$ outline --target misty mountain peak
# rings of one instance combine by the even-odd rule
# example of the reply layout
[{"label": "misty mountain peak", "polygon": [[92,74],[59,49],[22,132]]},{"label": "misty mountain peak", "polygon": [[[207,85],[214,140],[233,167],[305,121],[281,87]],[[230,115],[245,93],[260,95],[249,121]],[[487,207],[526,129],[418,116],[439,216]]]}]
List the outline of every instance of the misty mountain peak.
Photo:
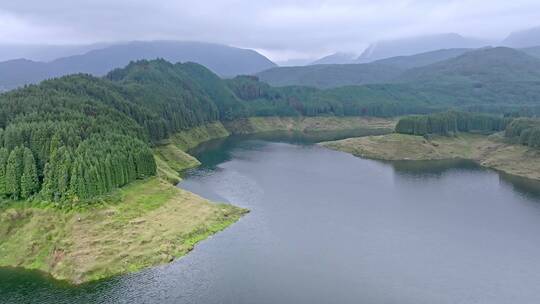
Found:
[{"label": "misty mountain peak", "polygon": [[513,32],[502,42],[502,45],[510,47],[518,47],[520,48],[536,46],[540,46],[540,26],[524,30]]},{"label": "misty mountain peak", "polygon": [[362,54],[358,59],[359,62],[373,61],[375,60],[399,56],[404,56],[416,54],[443,49],[466,48],[477,48],[486,45],[486,42],[471,38],[467,38],[455,33],[445,33],[441,34],[427,35],[400,39],[390,40],[384,40],[370,45]]}]

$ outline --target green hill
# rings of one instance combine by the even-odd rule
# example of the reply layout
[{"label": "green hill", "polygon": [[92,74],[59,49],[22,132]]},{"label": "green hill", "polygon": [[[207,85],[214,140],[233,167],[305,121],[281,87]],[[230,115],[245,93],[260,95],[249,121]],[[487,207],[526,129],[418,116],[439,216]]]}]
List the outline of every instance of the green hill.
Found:
[{"label": "green hill", "polygon": [[535,81],[539,79],[539,53],[537,48],[529,48],[521,50],[499,47],[497,48],[471,49],[445,49],[408,56],[391,57],[366,64],[319,65],[296,67],[283,67],[270,69],[257,74],[261,80],[275,86],[309,86],[319,88],[334,88],[344,86],[378,84],[402,82],[422,84],[426,83],[445,84],[457,84]]},{"label": "green hill", "polygon": [[522,51],[526,53],[531,56],[538,58],[540,58],[540,46],[536,46],[534,47],[530,47],[522,49],[519,49]]},{"label": "green hill", "polygon": [[75,201],[87,199],[103,194],[137,179],[155,175],[156,165],[150,147],[151,143],[165,138],[176,132],[226,118],[229,110],[243,115],[243,105],[221,79],[204,67],[193,64],[172,64],[163,60],[134,62],[122,69],[113,70],[104,79],[81,74],[50,80],[0,95],[0,197],[8,197],[15,200],[38,196],[44,200],[59,201]]},{"label": "green hill", "polygon": [[477,83],[496,82],[507,82],[540,81],[540,60],[528,55],[524,52],[509,48],[498,47],[496,48],[488,48],[467,52],[457,57],[425,66],[411,69],[403,73],[398,79],[399,81],[414,82],[431,82],[442,83],[473,82]]},{"label": "green hill", "polygon": [[367,64],[334,64],[314,65],[298,67],[282,67],[274,68],[258,73],[257,76],[263,81],[275,86],[286,86],[290,85],[309,86],[320,88],[327,88],[351,85],[357,85],[388,82],[401,74],[403,69],[389,65],[373,63]]},{"label": "green hill", "polygon": [[406,56],[400,56],[383,59],[374,62],[376,63],[390,65],[398,68],[407,69],[424,66],[438,62],[457,57],[469,51],[471,51],[474,49],[460,48],[453,49],[444,49],[422,53]]},{"label": "green hill", "polygon": [[258,73],[257,76],[262,80],[274,86],[286,86],[291,85],[310,86],[320,88],[330,88],[343,86],[382,83],[390,82],[397,78],[408,69],[427,65],[459,56],[473,49],[446,49],[406,56],[402,56],[383,59],[371,63],[363,64],[325,64],[295,67],[282,67],[274,68]]}]

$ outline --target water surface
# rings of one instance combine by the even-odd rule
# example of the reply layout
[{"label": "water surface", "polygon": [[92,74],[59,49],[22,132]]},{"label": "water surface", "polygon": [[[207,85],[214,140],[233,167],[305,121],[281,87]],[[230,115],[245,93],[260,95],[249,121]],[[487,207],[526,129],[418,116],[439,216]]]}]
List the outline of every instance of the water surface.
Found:
[{"label": "water surface", "polygon": [[311,140],[295,137],[233,138],[208,143],[193,151],[203,164],[200,168],[190,171],[180,186],[216,201],[229,202],[251,209],[251,213],[223,232],[201,243],[191,254],[168,265],[75,288],[49,279],[38,273],[5,269],[0,271],[0,302],[17,303],[197,303],[509,303],[540,303],[540,201],[537,183],[482,169],[470,162],[381,162],[363,159],[309,144]]}]

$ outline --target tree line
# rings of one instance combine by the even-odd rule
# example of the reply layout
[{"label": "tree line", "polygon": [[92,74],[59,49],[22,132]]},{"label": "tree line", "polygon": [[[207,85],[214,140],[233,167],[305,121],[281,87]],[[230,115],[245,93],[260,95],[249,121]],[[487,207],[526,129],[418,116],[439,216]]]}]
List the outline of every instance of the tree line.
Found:
[{"label": "tree line", "polygon": [[445,135],[452,135],[461,132],[470,132],[491,133],[505,130],[507,126],[512,120],[512,118],[505,117],[498,115],[494,115],[453,111],[436,113],[425,115],[413,115],[404,117],[399,120],[394,131],[398,133],[424,136],[428,134]]},{"label": "tree line", "polygon": [[404,117],[399,120],[394,131],[398,133],[414,135],[426,135],[430,134],[443,135],[452,135],[458,132],[474,132],[489,133],[503,131],[506,138],[515,143],[535,148],[540,148],[540,119],[523,117],[506,117],[499,115],[495,115],[461,112],[445,112],[426,115],[413,115]]},{"label": "tree line", "polygon": [[508,126],[505,131],[505,136],[510,139],[517,143],[531,147],[536,148],[540,148],[540,120],[536,119],[528,118],[517,118],[512,121]]}]

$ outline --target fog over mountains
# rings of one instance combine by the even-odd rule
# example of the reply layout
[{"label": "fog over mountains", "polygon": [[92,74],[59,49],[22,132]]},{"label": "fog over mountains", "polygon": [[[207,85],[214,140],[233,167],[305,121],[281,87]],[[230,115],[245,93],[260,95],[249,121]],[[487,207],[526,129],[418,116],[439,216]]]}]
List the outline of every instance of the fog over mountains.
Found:
[{"label": "fog over mountains", "polygon": [[[494,79],[498,77],[508,77],[515,79],[531,81],[527,75],[534,75],[533,81],[540,79],[536,70],[540,71],[540,47],[520,49],[515,49],[504,47],[484,47],[486,48],[471,49],[463,48],[438,50],[407,56],[400,56],[388,58],[362,64],[327,64],[290,67],[277,67],[256,74],[261,80],[275,86],[290,86],[295,85],[316,87],[325,89],[346,86],[399,82],[418,81],[426,82],[441,74],[447,75],[446,81],[455,74],[454,68],[458,68],[460,76],[450,82],[455,82],[468,75],[484,74]],[[431,71],[437,69],[437,73]]]},{"label": "fog over mountains", "polygon": [[378,42],[371,45],[363,52],[357,60],[359,62],[368,62],[391,57],[412,55],[441,49],[464,48],[477,48],[489,45],[489,43],[485,41],[464,37],[458,34],[452,33],[444,34],[424,36]]},{"label": "fog over mountains", "polygon": [[360,56],[355,57],[349,53],[338,52],[324,57],[314,62],[314,64],[336,64],[359,63],[366,63],[378,60],[392,57],[413,55],[437,50],[466,48],[471,49],[489,46],[505,46],[515,48],[525,48],[529,47],[540,46],[540,26],[534,28],[513,32],[501,41],[497,41],[486,39],[466,37],[456,33],[448,33],[418,36],[406,38],[390,40],[384,40],[372,43],[362,52]]}]

